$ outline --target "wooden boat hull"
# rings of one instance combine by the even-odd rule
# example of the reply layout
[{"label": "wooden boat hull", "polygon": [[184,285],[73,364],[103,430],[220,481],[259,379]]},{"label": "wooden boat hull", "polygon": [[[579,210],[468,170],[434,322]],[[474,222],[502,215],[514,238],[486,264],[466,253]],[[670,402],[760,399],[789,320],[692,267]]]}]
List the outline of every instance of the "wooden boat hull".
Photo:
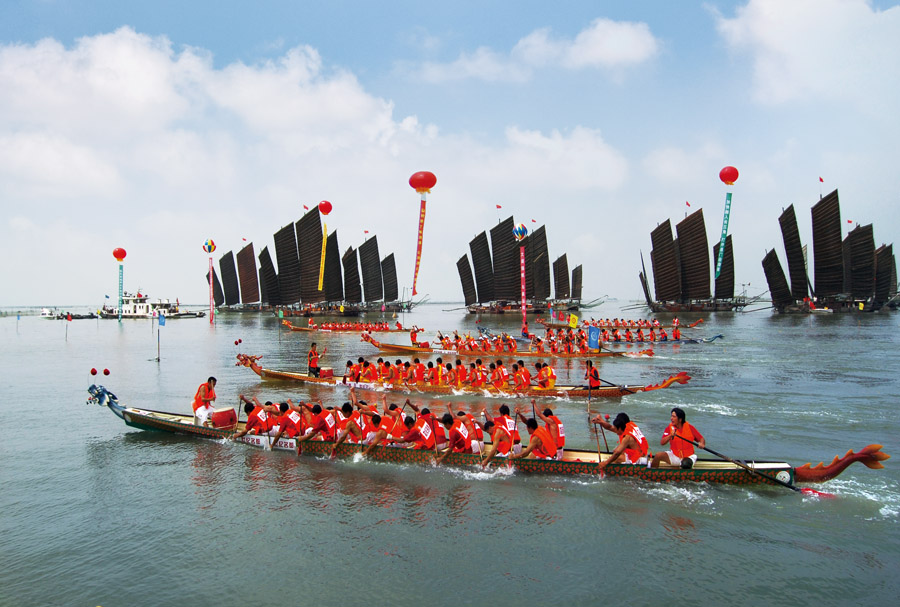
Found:
[{"label": "wooden boat hull", "polygon": [[[777,485],[772,481],[729,462],[700,458],[692,469],[668,467],[650,468],[642,465],[612,464],[605,467],[604,476],[637,478],[651,482],[699,482],[741,485]],[[88,390],[91,395],[87,403],[107,407],[130,427],[142,430],[170,432],[189,436],[222,440],[232,438],[235,429],[214,428],[194,425],[192,416],[120,406],[116,397],[102,386],[92,385]],[[819,482],[833,478],[854,462],[858,461],[871,468],[883,468],[882,462],[891,456],[880,452],[881,445],[871,445],[856,453],[850,452],[827,467],[811,468],[809,463],[797,469],[786,462],[762,461],[746,461],[746,465],[756,471],[776,478],[781,482],[793,485],[798,482]],[[597,474],[599,457],[607,458],[610,454],[567,449],[562,460],[517,459],[510,461],[503,457],[495,457],[487,467],[492,470],[510,468],[527,473],[564,476]],[[433,465],[435,454],[431,451],[378,446],[366,458],[376,461]],[[308,441],[302,444],[301,454],[314,457],[350,459],[360,457],[365,445],[344,443],[336,448],[331,441]],[[296,452],[297,443],[294,439],[282,438],[272,445],[268,436],[244,435],[239,442],[258,448]],[[452,453],[448,456],[444,465],[455,467],[480,469],[482,459],[479,454]]]},{"label": "wooden boat hull", "polygon": [[535,398],[557,397],[566,398],[615,398],[637,393],[667,388],[677,383],[682,384],[687,383],[692,378],[684,372],[678,373],[655,385],[635,385],[605,386],[590,390],[574,386],[558,386],[546,389],[533,387],[525,391],[499,390],[492,386],[477,388],[466,386],[457,387],[420,384],[413,386],[360,382],[344,382],[338,378],[317,378],[304,373],[272,370],[263,368],[257,364],[258,358],[238,353],[238,365],[248,367],[263,379],[293,381],[338,387],[342,387],[381,392],[417,393],[439,395],[448,395],[475,394],[480,396],[509,398],[518,395]]}]

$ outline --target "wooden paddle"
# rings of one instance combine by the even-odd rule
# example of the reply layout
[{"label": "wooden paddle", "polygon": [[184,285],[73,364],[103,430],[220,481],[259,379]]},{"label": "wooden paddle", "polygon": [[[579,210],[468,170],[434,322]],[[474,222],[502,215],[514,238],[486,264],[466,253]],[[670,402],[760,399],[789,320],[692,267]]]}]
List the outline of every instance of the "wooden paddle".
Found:
[{"label": "wooden paddle", "polygon": [[715,451],[700,445],[692,440],[683,437],[674,432],[675,437],[676,437],[717,456],[722,459],[740,467],[748,471],[749,473],[758,475],[762,477],[786,488],[802,494],[823,498],[836,498],[834,494],[818,491],[808,488],[799,488],[770,475],[766,474],[747,465]]}]

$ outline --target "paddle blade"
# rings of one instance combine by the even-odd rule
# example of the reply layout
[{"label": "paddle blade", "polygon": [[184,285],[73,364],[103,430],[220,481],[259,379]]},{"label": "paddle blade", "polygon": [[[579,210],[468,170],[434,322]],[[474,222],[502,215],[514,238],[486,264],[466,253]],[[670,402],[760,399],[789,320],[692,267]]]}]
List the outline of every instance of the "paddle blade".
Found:
[{"label": "paddle blade", "polygon": [[822,499],[835,499],[837,496],[831,493],[823,492],[808,488],[801,488],[800,491],[802,494],[811,496],[816,497]]}]

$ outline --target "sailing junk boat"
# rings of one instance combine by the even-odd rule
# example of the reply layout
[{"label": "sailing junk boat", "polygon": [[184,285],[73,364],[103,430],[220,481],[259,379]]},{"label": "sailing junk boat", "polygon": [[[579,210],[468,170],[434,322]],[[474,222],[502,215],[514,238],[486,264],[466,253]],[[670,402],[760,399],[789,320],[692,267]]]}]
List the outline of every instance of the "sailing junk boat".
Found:
[{"label": "sailing junk boat", "polygon": [[[651,297],[647,274],[642,257],[642,270],[639,277],[648,307],[655,312],[720,311],[731,311],[742,308],[749,303],[743,296],[734,297],[734,266],[732,236],[727,235],[720,274],[715,280],[715,295],[710,291],[710,255],[702,209],[698,209],[676,225],[677,239],[673,239],[670,221],[666,220],[651,232],[651,263],[654,278],[655,300]],[[713,256],[717,258],[719,251],[719,242],[713,247]]]},{"label": "sailing junk boat", "polygon": [[897,306],[897,286],[896,265],[891,245],[882,245],[876,249],[872,224],[857,226],[841,240],[841,223],[838,190],[833,191],[819,200],[811,209],[814,259],[814,285],[809,282],[805,250],[801,243],[793,204],[784,210],[779,218],[790,275],[790,287],[774,249],[768,251],[762,262],[775,310],[781,313],[795,313],[873,311]]},{"label": "sailing junk boat", "polygon": [[[325,244],[325,258],[321,291],[319,285],[323,231],[319,209],[315,208],[303,215],[299,221],[282,227],[274,236],[278,273],[267,246],[260,251],[258,271],[251,242],[237,254],[237,271],[232,251],[228,251],[219,261],[219,273],[213,272],[213,292],[216,305],[257,309],[265,305],[277,306],[284,316],[340,315],[357,316],[361,311],[372,310],[398,311],[412,308],[413,302],[399,302],[395,260],[393,253],[379,260],[377,237],[368,238],[357,250],[351,247],[340,257],[336,230],[328,235]],[[361,262],[365,299],[360,282]]]},{"label": "sailing junk boat", "polygon": [[565,253],[553,263],[556,300],[550,300],[550,264],[545,226],[539,227],[518,243],[513,234],[514,220],[511,215],[490,230],[490,247],[484,230],[469,242],[472,264],[464,253],[459,259],[457,265],[466,307],[470,313],[494,313],[517,312],[521,309],[521,260],[520,249],[524,246],[525,294],[527,313],[542,314],[553,308],[571,310],[577,310],[581,306],[582,280],[582,266],[577,266],[572,272],[572,280],[570,285],[567,259]]}]

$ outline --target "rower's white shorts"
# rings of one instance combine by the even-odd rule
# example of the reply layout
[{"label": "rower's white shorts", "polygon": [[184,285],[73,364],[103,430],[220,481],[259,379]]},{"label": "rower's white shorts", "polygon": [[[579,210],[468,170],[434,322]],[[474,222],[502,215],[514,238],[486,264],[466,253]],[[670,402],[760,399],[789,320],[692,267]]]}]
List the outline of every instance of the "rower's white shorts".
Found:
[{"label": "rower's white shorts", "polygon": [[555,459],[559,461],[563,460],[564,456],[564,450],[563,448],[559,448],[556,454]]},{"label": "rower's white shorts", "polygon": [[[676,455],[671,450],[666,452],[670,464],[674,466],[680,466],[682,459]],[[687,457],[691,459],[695,464],[697,460],[697,454],[693,454]]]},{"label": "rower's white shorts", "polygon": [[522,447],[521,443],[514,443],[512,449],[513,454],[517,455],[521,453],[522,451]]},{"label": "rower's white shorts", "polygon": [[215,409],[210,405],[204,405],[195,410],[194,415],[194,421],[195,425],[203,425],[209,420],[209,416],[213,413]]}]

